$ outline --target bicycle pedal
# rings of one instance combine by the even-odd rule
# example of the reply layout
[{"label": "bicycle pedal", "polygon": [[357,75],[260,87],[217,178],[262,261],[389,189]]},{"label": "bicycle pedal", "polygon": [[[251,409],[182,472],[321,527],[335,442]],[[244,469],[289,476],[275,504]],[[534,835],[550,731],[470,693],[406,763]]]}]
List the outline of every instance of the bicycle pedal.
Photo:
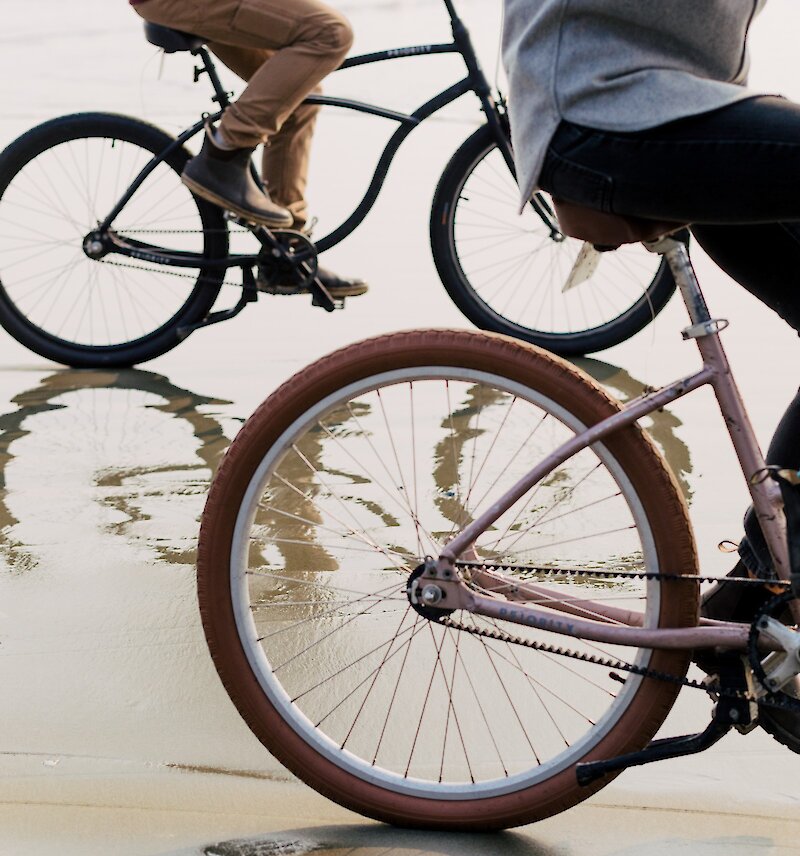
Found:
[{"label": "bicycle pedal", "polygon": [[[332,296],[331,298],[334,310],[345,309],[345,297],[337,298]],[[321,300],[317,295],[312,293],[312,306],[315,306],[323,308],[327,308],[327,304]]]},{"label": "bicycle pedal", "polygon": [[256,224],[250,222],[229,210],[223,210],[223,219],[245,228],[254,228]]},{"label": "bicycle pedal", "polygon": [[229,210],[223,210],[223,218],[227,221],[243,228],[257,235],[262,228],[267,232],[271,232],[270,228],[262,224],[249,220],[240,216]]},{"label": "bicycle pedal", "polygon": [[258,292],[275,296],[296,296],[308,294],[309,290],[305,287],[273,286],[267,284],[259,283],[257,287]]}]

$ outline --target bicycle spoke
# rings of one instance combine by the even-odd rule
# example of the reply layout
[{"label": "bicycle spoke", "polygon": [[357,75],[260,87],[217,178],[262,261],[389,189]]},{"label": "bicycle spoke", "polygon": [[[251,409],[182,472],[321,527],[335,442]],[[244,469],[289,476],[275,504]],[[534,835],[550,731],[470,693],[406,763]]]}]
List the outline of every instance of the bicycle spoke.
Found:
[{"label": "bicycle spoke", "polygon": [[[547,195],[538,194],[537,201],[550,215],[543,217],[530,204],[519,214],[519,190],[502,156],[492,141],[465,169],[446,214],[449,241],[445,245],[457,266],[456,275],[466,294],[473,294],[479,308],[466,301],[459,307],[485,318],[486,327],[516,334],[517,327],[530,332],[531,340],[539,343],[538,337],[585,335],[588,344],[598,329],[612,330],[643,297],[649,301],[649,288],[659,269],[659,260],[639,246],[604,255],[590,281],[563,294],[562,289],[583,244],[558,233],[554,210]],[[540,342],[558,351],[557,341]]]},{"label": "bicycle spoke", "polygon": [[[132,181],[152,155],[131,142],[110,137],[81,135],[33,153],[30,160],[12,178],[2,195],[2,220],[12,227],[0,237],[0,277],[6,293],[32,328],[68,347],[95,348],[117,347],[147,339],[170,325],[192,294],[192,274],[179,286],[172,270],[135,262],[115,262],[113,254],[97,262],[84,255],[82,242],[102,217],[119,200],[126,181]],[[203,255],[206,232],[192,194],[181,184],[179,173],[161,163],[131,198],[113,226],[123,236],[127,227],[152,225],[161,229],[177,228],[173,249]]]},{"label": "bicycle spoke", "polygon": [[[539,770],[579,752],[588,736],[612,723],[641,679],[631,675],[624,686],[589,657],[622,663],[646,663],[651,653],[569,639],[572,660],[553,652],[567,647],[557,632],[485,618],[456,607],[447,626],[437,623],[438,612],[409,602],[406,587],[410,572],[424,560],[421,549],[439,546],[512,487],[533,466],[574,435],[574,428],[539,398],[529,398],[524,386],[505,387],[454,369],[440,378],[437,367],[424,368],[375,387],[358,387],[281,429],[283,440],[259,486],[241,547],[251,642],[268,664],[264,679],[280,686],[287,706],[345,767],[362,764],[383,782],[398,780],[411,789],[443,785],[477,789]],[[592,568],[647,567],[647,554],[624,488],[610,474],[601,443],[556,467],[476,541],[473,561],[463,567],[474,588],[485,596],[523,601],[555,616],[569,614],[609,626],[622,624],[622,614],[640,614],[646,627],[659,617],[649,598],[658,585],[647,580],[592,577]],[[475,571],[490,552],[504,570]],[[476,633],[509,634],[488,639]]]}]

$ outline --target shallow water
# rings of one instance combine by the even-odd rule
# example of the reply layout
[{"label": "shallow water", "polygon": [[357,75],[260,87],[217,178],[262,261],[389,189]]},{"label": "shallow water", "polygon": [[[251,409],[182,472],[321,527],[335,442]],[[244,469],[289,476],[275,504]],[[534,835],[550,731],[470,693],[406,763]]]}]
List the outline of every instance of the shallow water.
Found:
[{"label": "shallow water", "polygon": [[[197,523],[210,475],[244,419],[277,385],[317,356],[374,333],[422,325],[468,327],[438,283],[427,244],[427,215],[436,180],[453,149],[479,124],[473,103],[463,99],[445,117],[416,131],[394,165],[384,194],[367,222],[325,262],[368,277],[373,290],[330,318],[300,298],[264,300],[234,320],[195,334],[174,351],[133,372],[66,371],[37,358],[4,334],[0,340],[0,682],[7,689],[0,699],[0,853],[83,853],[172,853],[247,837],[251,843],[217,853],[303,852],[274,844],[308,840],[322,853],[508,852],[526,854],[794,852],[798,802],[797,759],[761,735],[730,737],[704,756],[629,772],[583,807],[531,829],[490,839],[415,835],[358,823],[358,819],[297,786],[253,738],[229,702],[210,663],[197,614],[193,569]],[[189,60],[169,57],[158,80],[159,62],[122,0],[83,0],[76,4],[39,0],[5,21],[0,58],[8,83],[0,146],[40,120],[77,110],[102,109],[142,115],[172,131],[205,109],[205,91],[191,84]],[[738,537],[747,496],[709,396],[702,392],[654,417],[651,428],[689,500],[704,571],[724,574],[732,560],[715,545]],[[698,254],[699,271],[713,310],[732,320],[724,339],[759,435],[764,442],[796,387],[797,337]],[[336,225],[369,178],[364,151],[377,151],[387,131],[373,121],[323,115],[312,173],[312,200],[322,230]],[[683,309],[674,300],[657,322],[630,342],[579,364],[622,399],[691,370],[698,360],[677,333],[685,323]],[[364,1],[345,5],[356,24],[358,51],[447,38],[446,20],[436,3],[406,1],[375,6]],[[410,108],[457,77],[451,58],[405,61],[403,76],[353,71],[329,83],[328,90]],[[794,39],[800,15],[789,0],[774,0],[754,35],[754,86],[800,96]],[[463,4],[488,70],[494,69],[499,7],[474,0]],[[671,732],[703,726],[708,704],[700,697],[685,697],[666,728]]]}]

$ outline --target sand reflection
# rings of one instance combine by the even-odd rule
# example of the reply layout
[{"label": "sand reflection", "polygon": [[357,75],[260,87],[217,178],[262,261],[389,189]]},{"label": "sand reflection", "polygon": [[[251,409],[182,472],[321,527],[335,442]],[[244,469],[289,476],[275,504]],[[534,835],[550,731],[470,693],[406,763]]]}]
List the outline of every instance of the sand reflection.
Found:
[{"label": "sand reflection", "polygon": [[[692,472],[691,454],[687,443],[678,435],[677,430],[683,426],[682,421],[666,408],[650,414],[642,423],[656,442],[671,468],[688,503],[691,499],[693,493],[689,483],[689,477]],[[571,361],[590,375],[624,403],[639,396],[647,390],[647,386],[621,367],[591,358],[576,358]]]}]

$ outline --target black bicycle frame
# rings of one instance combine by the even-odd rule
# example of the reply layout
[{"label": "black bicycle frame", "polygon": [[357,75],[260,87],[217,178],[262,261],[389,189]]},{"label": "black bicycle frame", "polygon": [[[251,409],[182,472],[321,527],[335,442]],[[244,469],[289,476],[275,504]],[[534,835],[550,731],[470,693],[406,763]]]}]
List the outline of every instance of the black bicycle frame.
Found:
[{"label": "black bicycle frame", "polygon": [[[318,252],[324,252],[344,240],[361,224],[375,204],[396,153],[411,131],[431,116],[470,91],[476,94],[498,146],[513,174],[513,156],[503,114],[493,99],[490,86],[481,68],[467,28],[459,17],[451,0],[443,0],[451,20],[453,39],[451,43],[420,45],[386,50],[348,58],[338,70],[403,58],[443,54],[459,54],[464,59],[468,75],[424,104],[410,115],[355,100],[322,95],[308,96],[306,103],[344,108],[398,122],[400,126],[390,138],[384,149],[366,192],[356,209],[337,229],[314,243]],[[213,99],[222,108],[212,115],[207,115],[184,132],[162,152],[147,164],[98,228],[100,235],[109,235],[113,222],[146,179],[167,157],[201,131],[207,121],[216,121],[230,104],[231,94],[224,89],[208,50],[203,46],[193,53],[201,59],[203,65],[195,70],[195,82],[204,74],[208,75],[215,93]],[[147,261],[178,267],[198,267],[198,255],[177,251],[169,251],[137,241],[115,239],[111,237],[114,252]],[[258,255],[232,255],[226,259],[201,261],[204,266],[233,267],[257,263]]]}]

